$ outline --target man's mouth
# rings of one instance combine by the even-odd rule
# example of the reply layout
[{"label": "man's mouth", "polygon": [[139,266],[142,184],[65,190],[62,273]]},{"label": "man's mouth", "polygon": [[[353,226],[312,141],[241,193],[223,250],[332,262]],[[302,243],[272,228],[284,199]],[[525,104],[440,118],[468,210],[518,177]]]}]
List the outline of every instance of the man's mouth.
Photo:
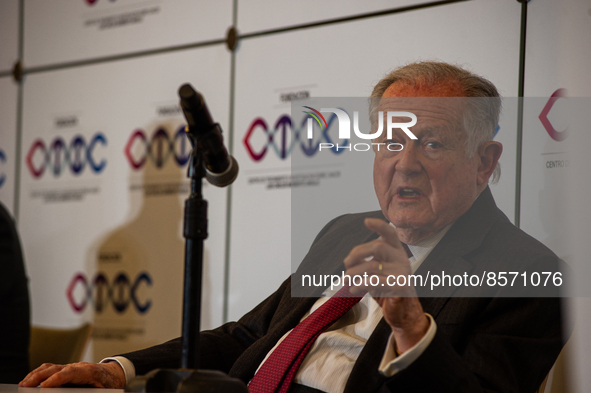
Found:
[{"label": "man's mouth", "polygon": [[421,194],[419,191],[409,188],[401,188],[398,193],[399,196],[403,198],[415,198],[421,196]]}]

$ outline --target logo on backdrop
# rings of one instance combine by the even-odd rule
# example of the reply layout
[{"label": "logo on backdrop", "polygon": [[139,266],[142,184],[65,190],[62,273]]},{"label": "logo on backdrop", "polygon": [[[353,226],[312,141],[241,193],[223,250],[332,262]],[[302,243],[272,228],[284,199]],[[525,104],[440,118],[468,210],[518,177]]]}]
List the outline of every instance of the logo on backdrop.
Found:
[{"label": "logo on backdrop", "polygon": [[[3,150],[0,150],[0,169],[6,162],[6,158],[5,154]],[[0,171],[0,187],[1,189],[4,183],[5,183],[6,177],[5,173],[4,173]]]},{"label": "logo on backdrop", "polygon": [[539,118],[542,124],[551,138],[556,141],[561,141],[567,138],[569,134],[568,131],[568,126],[564,131],[559,131],[555,129],[547,117],[551,109],[558,99],[566,97],[567,91],[563,88],[559,88],[553,93],[540,114]]},{"label": "logo on backdrop", "polygon": [[[334,114],[327,120],[322,116],[323,122],[321,125],[317,117],[315,117],[320,125],[322,133],[318,139],[310,138],[304,138],[302,134],[306,129],[308,119],[313,120],[312,114],[303,119],[299,127],[294,127],[290,115],[283,115],[278,118],[271,130],[265,120],[261,117],[256,118],[250,125],[243,139],[243,143],[251,159],[256,162],[260,161],[264,158],[268,151],[273,151],[279,159],[286,160],[292,153],[294,148],[299,145],[304,155],[310,157],[314,156],[319,149],[320,144],[324,142],[335,145],[329,131],[333,130],[333,125],[337,119],[337,115]],[[252,139],[255,132],[264,134],[265,141],[262,147],[260,145],[255,147],[256,142]],[[333,147],[331,151],[336,154],[340,154],[343,150],[339,150]],[[347,146],[349,140],[345,140],[341,146]]]},{"label": "logo on backdrop", "polygon": [[[327,129],[328,127],[326,121],[321,112],[331,112],[337,117],[339,126],[339,139],[348,141],[351,137],[351,121],[347,112],[338,108],[321,108],[320,111],[310,107],[304,106],[308,111],[302,111],[309,115],[306,119],[307,125],[307,139],[313,139],[313,120],[314,118],[322,130],[323,123]],[[408,129],[417,123],[417,118],[413,113],[408,112],[387,111],[387,140],[392,139],[392,131],[395,127],[401,129],[409,138],[414,140],[419,139]],[[358,143],[351,145],[340,146],[331,142],[329,143],[320,143],[317,150],[322,151],[323,148],[339,151],[339,149],[344,149],[360,151],[367,151],[374,147],[378,149],[384,145],[389,151],[402,151],[403,145],[399,143],[370,143]],[[372,133],[363,133],[359,127],[359,115],[358,111],[353,111],[353,129],[356,136],[361,139],[370,140],[380,137],[384,129],[384,118],[382,110],[378,112],[378,126],[376,131]],[[394,117],[406,117],[412,119],[408,122],[393,122]]]},{"label": "logo on backdrop", "polygon": [[69,144],[60,136],[54,138],[48,145],[41,139],[35,140],[29,149],[26,158],[26,164],[31,174],[35,178],[40,178],[47,168],[55,177],[59,177],[67,167],[75,175],[80,175],[87,166],[93,172],[98,174],[103,171],[107,163],[106,159],[102,158],[98,158],[97,145],[106,146],[107,140],[103,133],[97,132],[87,143],[84,137],[80,135],[74,136]]},{"label": "logo on backdrop", "polygon": [[[106,30],[110,29],[139,24],[144,22],[146,18],[160,13],[160,6],[155,1],[136,1],[123,8],[118,1],[115,5],[116,0],[102,1],[98,7],[99,0],[84,0],[87,6],[95,9],[80,16],[84,19],[82,25],[86,28],[96,27],[98,31]],[[105,14],[100,10],[112,10],[114,13]],[[108,7],[110,5],[113,7]]]},{"label": "logo on backdrop", "polygon": [[[86,0],[84,1],[88,4],[87,5],[91,6],[98,2],[98,0]],[[110,0],[110,2],[114,2],[117,0]]]},{"label": "logo on backdrop", "polygon": [[[152,279],[148,273],[144,272],[140,272],[137,276],[133,284],[125,272],[119,273],[111,283],[105,274],[98,272],[90,282],[84,273],[78,273],[72,279],[67,289],[66,294],[68,300],[73,310],[79,313],[83,312],[89,302],[97,313],[102,313],[111,303],[117,313],[123,313],[128,307],[133,306],[139,314],[145,314],[150,308],[153,302],[149,299],[141,301],[138,297],[138,291],[141,286],[152,287]],[[74,293],[78,287],[81,287],[83,292],[82,298],[77,300]]]},{"label": "logo on backdrop", "polygon": [[164,127],[159,127],[154,131],[149,140],[146,132],[142,129],[137,129],[132,133],[125,146],[124,152],[127,159],[133,169],[138,170],[143,167],[149,158],[156,168],[162,168],[171,157],[177,165],[181,167],[187,163],[190,157],[191,146],[185,132],[185,125],[181,125],[171,137],[168,132]]}]

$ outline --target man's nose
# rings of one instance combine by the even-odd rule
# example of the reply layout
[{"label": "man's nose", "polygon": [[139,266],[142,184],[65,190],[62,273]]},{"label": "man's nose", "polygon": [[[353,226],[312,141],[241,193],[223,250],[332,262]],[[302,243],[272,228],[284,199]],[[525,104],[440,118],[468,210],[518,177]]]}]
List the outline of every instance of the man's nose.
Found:
[{"label": "man's nose", "polygon": [[420,149],[414,141],[407,141],[403,148],[397,156],[398,160],[397,160],[395,169],[405,175],[408,175],[416,173],[421,172],[422,166],[419,160]]}]

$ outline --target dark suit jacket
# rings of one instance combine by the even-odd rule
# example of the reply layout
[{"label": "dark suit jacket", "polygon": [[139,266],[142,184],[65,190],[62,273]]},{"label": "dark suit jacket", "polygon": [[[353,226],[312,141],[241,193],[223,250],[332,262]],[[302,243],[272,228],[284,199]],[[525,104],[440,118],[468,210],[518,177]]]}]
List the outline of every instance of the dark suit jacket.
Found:
[{"label": "dark suit jacket", "polygon": [[[425,352],[411,365],[390,379],[379,374],[378,367],[391,330],[384,320],[380,322],[366,344],[354,366],[344,392],[535,392],[550,369],[562,346],[560,303],[559,298],[506,298],[502,290],[485,288],[476,297],[466,298],[463,289],[447,288],[435,298],[420,298],[424,310],[435,318],[438,332]],[[292,297],[291,284],[301,281],[298,275],[342,270],[342,260],[353,247],[377,237],[362,225],[365,217],[383,217],[380,212],[341,216],[333,220],[320,232],[298,271],[273,294],[237,322],[228,323],[212,331],[202,332],[200,338],[200,359],[202,368],[220,370],[248,382],[267,353],[286,332],[294,327],[318,297]],[[423,263],[417,272],[436,271],[443,266],[449,274],[477,273],[494,265],[501,271],[546,271],[557,268],[558,258],[544,246],[514,226],[496,206],[488,187],[468,211],[453,226]],[[155,368],[178,368],[180,363],[180,343],[178,339],[149,349],[123,355],[133,362],[139,375]],[[319,294],[325,288],[317,288],[314,293]]]},{"label": "dark suit jacket", "polygon": [[28,285],[19,238],[12,218],[0,202],[0,315],[3,319],[0,325],[0,383],[17,383],[25,377],[29,370],[28,357],[30,322]]}]

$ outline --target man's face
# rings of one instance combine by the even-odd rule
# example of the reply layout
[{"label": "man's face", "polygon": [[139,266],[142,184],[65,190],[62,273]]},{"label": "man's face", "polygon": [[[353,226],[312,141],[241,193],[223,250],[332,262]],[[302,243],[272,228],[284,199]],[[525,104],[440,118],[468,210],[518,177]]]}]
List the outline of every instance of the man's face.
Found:
[{"label": "man's face", "polygon": [[[465,151],[466,135],[463,128],[461,99],[454,98],[446,99],[441,97],[457,97],[463,95],[458,87],[442,85],[433,87],[425,86],[411,86],[404,84],[394,83],[386,91],[382,97],[400,97],[381,100],[379,110],[384,112],[391,111],[406,111],[414,113],[417,117],[417,124],[409,129],[419,139],[411,140],[401,129],[394,129],[391,141],[386,138],[386,119],[384,119],[384,132],[376,142],[396,142],[404,146],[400,152],[390,152],[382,145],[379,151],[375,151],[374,169],[373,173],[375,191],[384,215],[396,226],[400,239],[404,242],[413,244],[436,233],[458,218],[468,210],[478,195],[477,176],[479,158],[477,153],[473,158],[467,158]],[[409,118],[399,118],[399,122],[407,122]],[[403,98],[401,97],[434,97],[436,98]]]}]

